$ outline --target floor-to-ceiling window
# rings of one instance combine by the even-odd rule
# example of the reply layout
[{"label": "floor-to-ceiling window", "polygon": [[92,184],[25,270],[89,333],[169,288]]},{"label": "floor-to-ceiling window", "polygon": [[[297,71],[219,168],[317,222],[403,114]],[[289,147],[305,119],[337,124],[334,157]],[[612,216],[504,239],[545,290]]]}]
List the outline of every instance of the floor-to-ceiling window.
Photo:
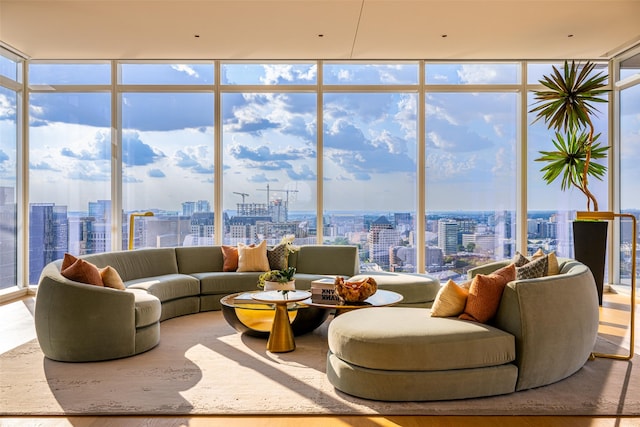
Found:
[{"label": "floor-to-ceiling window", "polygon": [[18,149],[19,143],[18,139],[20,120],[19,108],[22,104],[21,100],[22,94],[22,61],[14,55],[0,49],[0,291],[13,287],[17,285],[17,231]]},{"label": "floor-to-ceiling window", "polygon": [[[640,80],[640,53],[620,62],[620,77],[617,82],[621,87],[619,94],[619,131],[620,151],[619,155],[620,163],[619,175],[620,187],[620,211],[626,213],[634,215],[637,219],[640,213]],[[619,253],[619,270],[620,282],[626,285],[630,284],[632,262],[632,226],[630,220],[626,219],[620,222]]]},{"label": "floor-to-ceiling window", "polygon": [[265,240],[270,244],[277,244],[285,235],[293,235],[297,245],[316,243],[317,157],[317,64],[311,63],[242,64],[225,62],[221,67],[222,185],[222,202],[224,213],[223,230],[223,244],[254,243]]},{"label": "floor-to-ceiling window", "polygon": [[426,208],[425,263],[426,271],[445,280],[449,278],[464,279],[468,268],[492,260],[512,257],[516,249],[517,154],[520,146],[518,119],[520,92],[520,69],[518,63],[432,63],[426,63],[425,128],[425,154],[426,158],[425,187]]},{"label": "floor-to-ceiling window", "polygon": [[[118,108],[121,119],[122,210],[123,248],[213,245],[214,241],[214,90],[214,63],[165,64],[147,63],[121,63]],[[134,215],[151,212],[153,216]],[[130,223],[134,228],[129,231]]]},{"label": "floor-to-ceiling window", "polygon": [[416,241],[417,190],[418,102],[419,64],[415,63],[370,64],[326,63],[323,69],[324,82],[323,103],[323,235],[325,243],[340,244],[357,244],[360,249],[362,270],[378,270],[415,272],[417,252]]},{"label": "floor-to-ceiling window", "polygon": [[28,271],[29,283],[36,283],[44,264],[63,257],[65,251],[80,255],[111,250],[111,126],[111,75],[109,62],[83,63],[31,63],[29,70],[29,203],[28,211],[29,225],[29,262]]}]

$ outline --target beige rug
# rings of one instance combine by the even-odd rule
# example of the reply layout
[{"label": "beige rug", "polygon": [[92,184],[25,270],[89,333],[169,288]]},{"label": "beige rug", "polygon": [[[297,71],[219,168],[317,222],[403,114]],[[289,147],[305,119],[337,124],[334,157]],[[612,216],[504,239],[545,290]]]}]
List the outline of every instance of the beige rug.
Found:
[{"label": "beige rug", "polygon": [[[151,351],[134,357],[107,362],[74,364],[55,362],[44,358],[35,339],[0,356],[0,415],[119,414],[128,415],[193,414],[295,414],[472,415],[640,415],[640,374],[632,362],[598,359],[587,363],[584,368],[568,379],[546,387],[502,396],[458,401],[393,403],[362,400],[336,391],[328,382],[325,375],[326,339],[326,323],[314,333],[296,338],[297,349],[290,353],[272,354],[265,351],[266,340],[240,335],[227,325],[220,312],[208,312],[169,320],[161,323],[161,344]],[[618,352],[617,346],[603,338],[598,338],[597,351]]]}]

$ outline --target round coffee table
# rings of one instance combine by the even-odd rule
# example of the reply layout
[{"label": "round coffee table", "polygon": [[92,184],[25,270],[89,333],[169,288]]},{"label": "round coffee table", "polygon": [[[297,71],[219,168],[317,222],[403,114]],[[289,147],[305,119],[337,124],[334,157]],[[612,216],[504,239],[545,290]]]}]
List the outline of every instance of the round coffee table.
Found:
[{"label": "round coffee table", "polygon": [[[228,324],[237,331],[255,337],[268,338],[273,322],[275,313],[274,304],[258,302],[250,296],[260,291],[249,291],[236,293],[222,297],[221,302],[223,315]],[[319,307],[314,307],[296,302],[290,302],[287,306],[287,311],[293,332],[295,336],[306,334],[317,328],[328,318],[330,311]]]},{"label": "round coffee table", "polygon": [[403,295],[396,292],[379,289],[375,293],[365,300],[361,302],[347,302],[343,301],[329,302],[320,302],[316,301],[312,298],[305,299],[300,303],[313,307],[336,310],[336,316],[347,311],[369,307],[378,307],[394,305],[402,301],[403,299]]}]

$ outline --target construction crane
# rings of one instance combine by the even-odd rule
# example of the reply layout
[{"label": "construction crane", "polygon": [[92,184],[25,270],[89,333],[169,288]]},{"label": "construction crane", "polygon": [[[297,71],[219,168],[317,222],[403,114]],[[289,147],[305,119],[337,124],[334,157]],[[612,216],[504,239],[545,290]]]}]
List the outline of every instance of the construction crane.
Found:
[{"label": "construction crane", "polygon": [[233,192],[233,194],[236,194],[241,196],[242,198],[242,202],[244,205],[245,201],[245,196],[248,197],[249,197],[249,194],[240,192]]},{"label": "construction crane", "polygon": [[259,191],[266,191],[267,193],[267,205],[269,205],[270,201],[270,191],[281,192],[286,192],[286,205],[288,208],[289,197],[289,193],[295,193],[299,192],[299,190],[279,189],[270,189],[270,184],[266,184],[266,189],[256,189]]}]

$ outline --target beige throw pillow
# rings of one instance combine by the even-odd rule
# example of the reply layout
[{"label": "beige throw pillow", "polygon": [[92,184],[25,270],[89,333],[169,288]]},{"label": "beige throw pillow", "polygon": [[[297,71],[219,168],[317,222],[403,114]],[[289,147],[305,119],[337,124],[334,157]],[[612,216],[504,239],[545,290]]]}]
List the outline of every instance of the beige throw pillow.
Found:
[{"label": "beige throw pillow", "polygon": [[126,288],[119,274],[116,269],[110,266],[106,266],[105,268],[99,269],[102,280],[105,287],[121,290],[125,290]]},{"label": "beige throw pillow", "polygon": [[448,280],[448,282],[438,291],[431,310],[431,317],[451,317],[460,315],[464,311],[468,295],[468,290],[458,285],[452,280]]},{"label": "beige throw pillow", "polygon": [[241,243],[238,243],[238,272],[265,272],[270,270],[267,254],[267,248],[266,241],[263,240],[260,244],[254,247],[250,247]]}]

